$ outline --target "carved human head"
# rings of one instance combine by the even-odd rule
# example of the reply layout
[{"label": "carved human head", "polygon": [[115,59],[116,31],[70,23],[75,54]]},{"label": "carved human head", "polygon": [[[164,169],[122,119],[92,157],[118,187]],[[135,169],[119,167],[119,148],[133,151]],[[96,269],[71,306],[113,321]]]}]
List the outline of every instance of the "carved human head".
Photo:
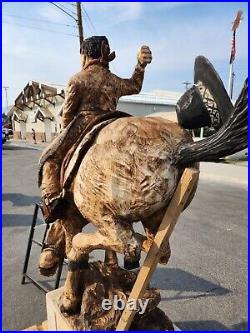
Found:
[{"label": "carved human head", "polygon": [[107,40],[106,36],[92,36],[92,37],[85,39],[82,45],[81,51],[81,55],[82,54],[93,59],[97,59],[101,57],[101,52],[102,42],[103,42],[107,45],[109,53],[110,53],[108,38]]}]

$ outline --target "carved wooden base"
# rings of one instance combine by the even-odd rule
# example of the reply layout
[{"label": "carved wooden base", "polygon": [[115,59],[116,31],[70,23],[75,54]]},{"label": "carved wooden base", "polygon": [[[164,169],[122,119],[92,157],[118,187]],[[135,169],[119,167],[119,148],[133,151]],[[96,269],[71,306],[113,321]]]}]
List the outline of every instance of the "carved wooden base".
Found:
[{"label": "carved wooden base", "polygon": [[[124,270],[118,266],[109,266],[102,262],[98,261],[90,264],[84,275],[84,290],[80,314],[72,315],[62,314],[60,310],[60,298],[63,293],[63,288],[50,292],[46,296],[48,323],[48,330],[115,330],[123,310],[115,310],[113,304],[109,310],[103,309],[102,303],[104,299],[109,299],[113,303],[115,297],[122,300],[126,303],[137,276],[134,272]],[[142,314],[137,313],[129,330],[175,330],[172,323],[162,310],[160,310],[157,306],[161,300],[159,290],[152,288],[148,288],[141,299],[142,302],[148,302],[145,312]]]}]

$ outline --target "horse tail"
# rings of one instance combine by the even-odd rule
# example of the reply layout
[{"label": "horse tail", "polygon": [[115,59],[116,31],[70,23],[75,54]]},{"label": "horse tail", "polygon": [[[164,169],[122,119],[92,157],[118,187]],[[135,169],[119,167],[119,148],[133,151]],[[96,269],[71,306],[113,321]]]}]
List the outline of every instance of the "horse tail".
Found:
[{"label": "horse tail", "polygon": [[178,146],[173,155],[173,165],[181,166],[183,167],[191,165],[195,162],[203,161],[210,162],[217,162],[227,156],[247,148],[248,144],[248,77],[245,81],[244,86],[235,104],[235,106],[229,118],[223,126],[214,134],[202,140]]}]

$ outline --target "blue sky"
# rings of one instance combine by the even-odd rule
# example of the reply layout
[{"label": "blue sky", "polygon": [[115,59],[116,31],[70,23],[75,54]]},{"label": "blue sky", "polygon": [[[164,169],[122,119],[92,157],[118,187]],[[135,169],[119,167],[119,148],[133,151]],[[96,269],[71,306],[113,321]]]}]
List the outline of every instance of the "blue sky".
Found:
[{"label": "blue sky", "polygon": [[[234,99],[238,95],[248,72],[247,62],[248,56],[248,2],[176,2],[142,3],[136,2],[110,3],[106,2],[100,3],[82,2],[83,6],[91,19],[91,25],[84,11],[84,33],[86,37],[97,34],[107,36],[110,41],[111,49],[116,51],[116,58],[111,64],[111,70],[120,76],[127,77],[131,75],[136,62],[137,49],[144,44],[149,45],[153,55],[153,63],[148,66],[143,87],[144,92],[159,89],[163,90],[184,91],[183,81],[193,81],[193,68],[194,60],[197,55],[204,55],[212,62],[227,87],[231,41],[232,36],[231,25],[238,9],[242,9],[244,18],[237,33],[235,71],[236,75]],[[65,85],[70,77],[79,70],[79,43],[77,37],[68,35],[78,35],[74,20],[69,17],[48,2],[3,2],[2,6],[3,14],[2,26],[3,48],[3,85],[9,86],[9,104],[13,104],[14,100],[29,80]],[[58,2],[74,12],[75,8],[73,2]],[[5,97],[3,93],[3,106],[5,106]]]}]

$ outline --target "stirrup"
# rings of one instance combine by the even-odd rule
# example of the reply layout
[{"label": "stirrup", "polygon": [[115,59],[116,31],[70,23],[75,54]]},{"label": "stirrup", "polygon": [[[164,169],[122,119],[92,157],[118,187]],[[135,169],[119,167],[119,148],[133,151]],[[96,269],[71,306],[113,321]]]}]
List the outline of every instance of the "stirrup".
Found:
[{"label": "stirrup", "polygon": [[63,211],[63,205],[64,201],[65,193],[61,193],[60,196],[52,199],[48,200],[48,198],[43,198],[42,203],[42,207],[41,207],[43,215],[45,222],[49,224],[54,222],[55,220],[60,219],[64,216]]}]

